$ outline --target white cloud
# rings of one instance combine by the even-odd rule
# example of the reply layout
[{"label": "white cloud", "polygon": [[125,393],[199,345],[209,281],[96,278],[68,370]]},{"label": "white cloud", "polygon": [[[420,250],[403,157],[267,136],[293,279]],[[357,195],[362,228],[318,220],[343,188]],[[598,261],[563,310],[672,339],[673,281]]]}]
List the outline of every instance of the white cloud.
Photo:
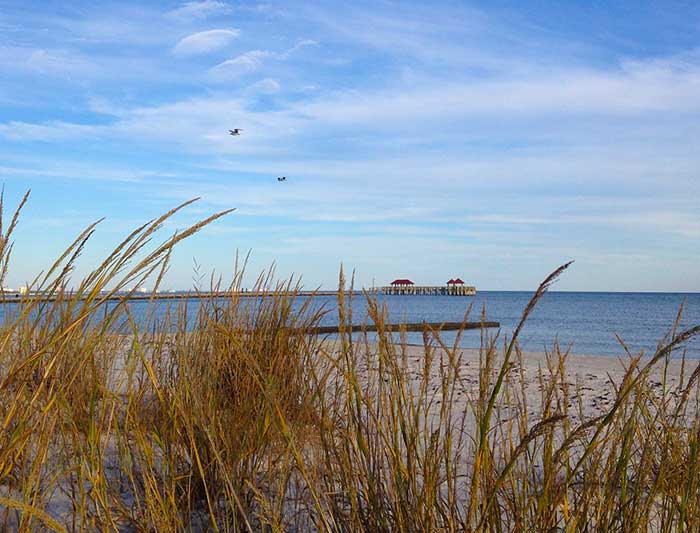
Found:
[{"label": "white cloud", "polygon": [[[445,88],[439,81],[416,87],[404,85],[372,92],[320,93],[311,99],[288,101],[284,107],[271,110],[250,108],[254,92],[275,92],[280,88],[278,79],[265,78],[241,91],[235,99],[217,94],[159,105],[138,107],[113,107],[104,101],[93,101],[94,107],[117,118],[111,125],[91,126],[58,121],[35,124],[11,121],[0,125],[0,136],[14,140],[60,141],[71,138],[98,137],[173,143],[193,154],[208,154],[207,170],[242,175],[283,173],[307,178],[304,184],[295,181],[294,190],[303,193],[298,205],[308,205],[312,191],[318,189],[317,203],[332,206],[315,217],[344,222],[376,219],[376,215],[346,208],[349,190],[373,190],[384,205],[373,205],[370,211],[395,210],[412,197],[424,197],[440,204],[444,212],[419,218],[426,221],[448,218],[449,211],[464,209],[464,197],[508,189],[520,191],[604,187],[677,191],[695,183],[699,159],[693,152],[694,136],[693,113],[700,109],[699,97],[694,92],[698,68],[691,62],[680,69],[658,61],[654,65],[640,64],[628,65],[618,73],[570,70],[539,79],[455,83]],[[683,208],[677,218],[669,218],[657,205],[652,225],[656,231],[697,239],[697,214]],[[547,225],[551,220],[532,212],[480,213],[461,219],[462,223]],[[309,139],[347,140],[349,149],[361,145],[371,153],[329,156],[323,147],[298,157],[297,147],[310,145]],[[573,224],[610,224],[631,229],[645,225],[635,218],[608,218],[604,212],[588,218],[559,216],[554,222]],[[227,62],[229,68],[252,73],[273,53],[256,49]],[[484,139],[523,142],[527,148],[484,153],[477,144]],[[264,194],[254,185],[247,203],[261,197],[281,205],[291,199],[289,188]],[[594,91],[590,87],[605,86],[614,78],[619,92],[644,105]],[[667,122],[657,120],[658,109],[689,111]],[[233,140],[224,131],[233,126],[245,128],[244,135]],[[380,132],[387,150],[373,145],[378,141],[363,134]],[[512,90],[510,105],[500,105],[499,99]],[[582,79],[588,80],[584,89],[569,93]],[[240,196],[215,195],[238,204]],[[285,206],[293,217],[304,218],[305,214]],[[545,139],[539,148],[528,145],[539,138]],[[657,99],[638,96],[646,93],[664,95]],[[584,121],[565,119],[574,112]],[[218,162],[211,162],[211,154],[222,156]],[[357,204],[369,201],[358,196]],[[403,144],[405,153],[395,151]],[[536,86],[549,97],[539,95]],[[426,123],[430,131],[426,142]]]},{"label": "white cloud", "polygon": [[681,111],[700,112],[700,64],[693,69],[683,72],[653,74],[649,71],[638,71],[613,74],[590,71],[562,71],[554,75],[538,78],[475,82],[447,83],[439,80],[414,88],[387,89],[370,93],[356,91],[339,93],[335,96],[306,104],[302,110],[311,116],[333,122],[349,124],[367,122],[399,123],[438,117],[501,115],[512,113],[524,115],[601,113],[615,115],[632,115],[648,112]]},{"label": "white cloud", "polygon": [[296,52],[302,48],[318,44],[317,41],[306,39],[300,41],[290,48],[281,52],[274,52],[266,50],[253,50],[223,62],[211,68],[209,72],[218,77],[230,78],[234,78],[244,74],[258,70],[262,67],[265,59],[271,59],[280,61],[284,61],[288,59]]},{"label": "white cloud", "polygon": [[106,166],[92,162],[86,163],[76,163],[72,161],[62,161],[52,158],[41,165],[42,161],[37,162],[33,161],[27,166],[0,166],[0,177],[4,179],[13,179],[42,178],[53,179],[58,178],[74,180],[97,181],[102,182],[143,183],[147,180],[154,185],[165,182],[171,183],[178,180],[187,180],[190,176],[168,172],[147,170],[125,166]]},{"label": "white cloud", "polygon": [[[321,92],[273,110],[252,110],[245,97],[261,91],[270,93],[279,90],[279,80],[267,77],[243,90],[236,99],[219,94],[144,107],[114,107],[102,100],[95,110],[112,114],[119,119],[111,125],[90,127],[60,122],[33,124],[14,122],[0,125],[0,136],[16,139],[61,139],[99,132],[109,136],[184,143],[189,151],[213,154],[284,154],[292,158],[299,139],[318,138],[346,140],[356,147],[363,143],[364,156],[330,162],[315,150],[300,161],[288,161],[300,172],[370,181],[379,174],[394,185],[408,175],[431,175],[432,181],[447,184],[455,180],[477,180],[485,174],[497,178],[488,183],[518,183],[518,177],[554,184],[563,178],[582,185],[616,175],[624,179],[661,182],[672,175],[678,184],[697,176],[697,157],[691,155],[693,136],[700,132],[693,117],[700,109],[700,91],[697,87],[700,69],[692,65],[684,70],[651,68],[640,64],[621,73],[566,71],[542,79],[452,83],[449,87],[437,80],[420,86],[401,85],[392,89],[335,93]],[[256,49],[216,66],[211,74],[233,77],[258,70],[272,53]],[[478,145],[483,141],[548,146],[547,151],[537,150],[500,152],[497,161],[484,156]],[[220,132],[233,125],[246,128],[246,134],[234,143]],[[429,143],[443,145],[439,154],[421,151],[429,127]],[[682,111],[682,115],[659,121],[658,111]],[[400,145],[415,151],[410,156],[395,153]],[[603,93],[612,78],[617,91],[613,94]],[[376,155],[382,144],[387,153]],[[651,80],[641,84],[641,76]],[[364,132],[373,132],[369,140]],[[653,143],[653,154],[647,149]]]},{"label": "white cloud", "polygon": [[293,54],[301,49],[305,47],[314,46],[318,44],[318,41],[313,40],[309,39],[305,39],[300,41],[290,48],[283,52],[276,54],[277,58],[282,60],[287,59]]},{"label": "white cloud", "polygon": [[211,52],[222,48],[229,44],[232,40],[238,37],[240,33],[238,29],[215,29],[195,33],[181,39],[173,49],[174,54],[180,56],[187,56]]},{"label": "white cloud", "polygon": [[37,49],[32,51],[26,62],[27,67],[31,70],[42,73],[80,72],[84,72],[90,70],[95,70],[95,66],[88,60],[63,50],[55,50]]},{"label": "white cloud", "polygon": [[70,42],[79,45],[86,45],[85,53],[95,53],[94,45],[141,46],[159,46],[171,42],[178,30],[170,24],[164,24],[162,12],[150,6],[154,3],[140,4],[124,2],[117,2],[108,7],[98,2],[82,11],[79,16],[77,11],[71,16],[51,18],[45,20],[41,23],[49,27],[44,30],[54,37],[48,42]]},{"label": "white cloud", "polygon": [[215,15],[223,15],[231,12],[231,7],[226,3],[214,0],[197,1],[187,2],[180,7],[168,13],[169,16],[183,20],[198,19],[203,19]]},{"label": "white cloud", "polygon": [[270,52],[261,50],[253,50],[240,55],[232,59],[227,60],[211,68],[210,72],[216,76],[228,78],[235,77],[257,70],[262,66],[264,59],[274,55]]},{"label": "white cloud", "polygon": [[279,82],[275,79],[270,78],[266,78],[254,83],[248,87],[248,92],[253,93],[272,94],[280,92],[281,87]]},{"label": "white cloud", "polygon": [[0,46],[0,68],[5,72],[20,72],[43,75],[48,75],[65,78],[77,77],[82,78],[95,76],[101,70],[95,61],[73,50],[45,48],[37,48],[14,46]]},{"label": "white cloud", "polygon": [[78,124],[60,121],[53,121],[40,124],[36,124],[17,121],[11,121],[6,123],[0,123],[0,137],[15,141],[37,141],[52,142],[85,137],[92,136],[99,132],[100,128],[95,126]]}]

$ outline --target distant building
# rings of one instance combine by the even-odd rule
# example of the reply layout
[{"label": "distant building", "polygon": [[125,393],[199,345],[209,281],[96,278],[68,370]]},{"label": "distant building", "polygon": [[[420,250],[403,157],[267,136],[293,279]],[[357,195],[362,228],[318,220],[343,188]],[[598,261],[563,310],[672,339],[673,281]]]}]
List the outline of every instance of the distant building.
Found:
[{"label": "distant building", "polygon": [[397,279],[393,281],[392,281],[390,285],[393,286],[411,286],[415,284],[410,280],[408,279]]},{"label": "distant building", "polygon": [[447,283],[447,285],[464,285],[464,281],[459,278],[454,278],[456,279],[450,279]]}]

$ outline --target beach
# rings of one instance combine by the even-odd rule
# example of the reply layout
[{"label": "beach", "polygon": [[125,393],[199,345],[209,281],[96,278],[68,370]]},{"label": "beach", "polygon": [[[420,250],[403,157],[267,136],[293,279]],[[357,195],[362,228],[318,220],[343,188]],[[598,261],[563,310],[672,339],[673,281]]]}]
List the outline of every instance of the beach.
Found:
[{"label": "beach", "polygon": [[[631,363],[631,357],[569,353],[559,367],[559,357],[552,352],[523,352],[512,356],[509,369],[505,376],[505,386],[516,392],[518,399],[506,399],[503,404],[512,407],[523,398],[526,402],[530,427],[542,419],[544,395],[548,386],[554,384],[558,398],[547,408],[550,415],[553,408],[565,413],[570,422],[577,423],[605,415],[612,407]],[[439,366],[448,364],[447,350],[432,347],[434,360],[429,371],[428,397],[434,411],[445,400],[452,402],[451,414],[460,419],[465,411],[470,413],[466,418],[468,430],[475,430],[473,411],[484,383],[480,379],[484,366],[484,350],[457,348],[453,353],[455,377],[451,379],[446,398],[443,392],[445,373]],[[666,391],[666,401],[673,403],[680,396],[690,376],[700,365],[698,359],[684,359],[676,354],[672,358],[660,360],[649,369],[643,382],[650,401],[661,401]],[[424,346],[395,344],[393,348],[399,361],[400,373],[413,391],[419,391],[426,372]],[[377,367],[366,354],[359,361],[358,369],[365,385],[377,380]],[[489,388],[493,387],[503,358],[499,354],[489,372]],[[638,360],[633,376],[650,361],[651,357],[643,357]],[[566,393],[567,404],[561,404],[562,393]],[[697,403],[690,394],[692,406]]]}]

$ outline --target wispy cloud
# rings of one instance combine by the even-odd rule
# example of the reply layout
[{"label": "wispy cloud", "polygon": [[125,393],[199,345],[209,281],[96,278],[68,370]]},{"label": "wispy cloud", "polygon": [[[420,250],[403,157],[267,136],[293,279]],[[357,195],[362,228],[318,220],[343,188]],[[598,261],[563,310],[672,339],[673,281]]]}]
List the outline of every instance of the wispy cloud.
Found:
[{"label": "wispy cloud", "polygon": [[234,78],[246,73],[253,72],[261,67],[264,59],[272,56],[272,52],[261,50],[253,50],[244,53],[236,57],[220,63],[210,69],[210,73],[214,74],[215,76],[227,78]]},{"label": "wispy cloud", "polygon": [[100,71],[99,65],[83,54],[74,50],[58,48],[19,46],[4,46],[0,45],[0,65],[4,70],[37,75],[49,75],[61,78],[69,78],[73,76],[93,76]]},{"label": "wispy cloud", "polygon": [[[90,4],[81,9],[58,15],[45,8],[34,10],[35,21],[44,31],[48,30],[49,42],[65,42],[86,47],[86,51],[99,55],[100,50],[94,46],[116,46],[122,49],[133,46],[144,47],[160,46],[172,41],[173,36],[177,35],[179,28],[174,27],[154,5],[138,5],[128,2],[119,2],[105,6],[94,4]],[[41,40],[41,28],[37,37]]]},{"label": "wispy cloud", "polygon": [[100,131],[100,127],[56,121],[53,121],[40,124],[35,124],[16,121],[11,121],[0,125],[0,136],[13,141],[33,141],[53,142],[94,136]]},{"label": "wispy cloud", "polygon": [[167,14],[171,17],[184,20],[199,19],[204,19],[216,15],[222,15],[230,13],[232,10],[231,6],[224,2],[213,0],[205,0],[201,1],[186,2],[182,6],[171,11]]},{"label": "wispy cloud", "polygon": [[518,114],[537,115],[544,113],[578,114],[587,113],[628,114],[669,111],[700,112],[700,61],[683,71],[639,67],[632,71],[608,72],[565,70],[539,78],[532,78],[474,82],[443,82],[427,84],[422,87],[383,90],[375,92],[344,92],[324,101],[309,102],[303,110],[310,115],[330,121],[350,123],[377,121],[407,122],[429,117],[443,117],[459,115]]},{"label": "wispy cloud", "polygon": [[303,39],[290,48],[282,52],[275,55],[276,58],[282,60],[287,59],[297,52],[305,47],[314,46],[319,45],[318,41],[310,39]]},{"label": "wispy cloud", "polygon": [[54,50],[38,49],[31,51],[26,60],[26,67],[30,70],[40,73],[47,73],[65,75],[70,75],[78,72],[85,73],[90,70],[94,71],[98,68],[93,62],[86,58],[65,50]]},{"label": "wispy cloud", "polygon": [[60,179],[102,182],[135,183],[143,184],[149,182],[153,184],[168,182],[187,181],[189,176],[172,172],[148,170],[141,168],[115,165],[111,166],[105,166],[94,162],[81,164],[70,161],[66,162],[54,158],[50,161],[29,163],[22,166],[0,166],[0,176],[4,179],[21,179],[33,178]]},{"label": "wispy cloud", "polygon": [[236,29],[213,29],[192,34],[180,40],[173,49],[174,54],[180,56],[188,56],[207,53],[223,48],[239,36],[240,32]]},{"label": "wispy cloud", "polygon": [[[633,144],[657,137],[657,149],[663,136],[668,149],[678,150],[687,145],[688,134],[681,135],[677,123],[658,122],[659,112],[683,113],[676,121],[686,121],[682,128],[696,130],[689,115],[700,112],[699,68],[691,63],[685,70],[676,69],[664,70],[664,75],[652,74],[656,67],[637,65],[632,73],[627,67],[615,73],[571,70],[537,79],[443,83],[438,80],[418,86],[403,84],[376,90],[313,93],[272,110],[250,110],[243,99],[212,97],[186,100],[122,114],[131,129],[160,133],[174,130],[164,126],[176,115],[179,138],[191,141],[215,132],[222,116],[257,125],[233,146],[229,139],[218,141],[215,134],[208,142],[210,151],[223,153],[256,147],[263,149],[262,141],[269,147],[283,136],[290,140],[318,135],[333,136],[353,134],[354,143],[358,141],[357,133],[371,131],[391,136],[388,145],[425,145],[425,127],[430,124],[430,142],[480,144],[488,137],[496,147],[500,143],[558,144],[559,153],[565,145],[609,146],[611,135],[618,139],[616,165],[629,165],[631,171],[646,174],[644,158],[627,161],[626,146],[635,151]],[[260,70],[271,52],[256,50],[239,56],[214,68],[217,75],[234,77]],[[252,87],[277,93],[280,81],[267,78]],[[531,159],[511,171],[524,172],[535,160]],[[478,167],[471,165],[474,172],[493,170]],[[138,125],[146,119],[154,126]],[[289,131],[295,131],[295,136],[289,139]],[[654,161],[660,161],[658,149]],[[433,169],[442,165],[433,161]],[[674,166],[684,161],[676,158]],[[547,174],[555,170],[542,168]],[[195,142],[197,149],[205,148]]]},{"label": "wispy cloud", "polygon": [[250,85],[247,89],[248,92],[253,93],[273,94],[277,93],[281,90],[281,86],[278,80],[271,78],[265,78]]},{"label": "wispy cloud", "polygon": [[217,77],[230,78],[235,78],[244,74],[256,71],[262,67],[265,60],[270,59],[281,61],[287,60],[300,50],[305,47],[317,45],[317,41],[308,39],[304,39],[288,49],[281,52],[275,52],[267,50],[254,50],[246,52],[236,57],[220,63],[210,69],[210,73]]}]

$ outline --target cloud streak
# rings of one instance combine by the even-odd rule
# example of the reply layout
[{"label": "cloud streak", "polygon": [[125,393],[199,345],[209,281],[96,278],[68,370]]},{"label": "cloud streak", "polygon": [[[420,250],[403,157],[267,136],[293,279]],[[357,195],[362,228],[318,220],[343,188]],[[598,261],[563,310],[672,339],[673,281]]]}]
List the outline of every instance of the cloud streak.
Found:
[{"label": "cloud streak", "polygon": [[209,72],[215,76],[228,79],[237,77],[257,70],[261,68],[265,59],[274,55],[271,52],[262,50],[253,50],[244,53],[234,58],[222,62],[211,68]]},{"label": "cloud streak", "polygon": [[168,16],[185,21],[200,19],[205,19],[215,15],[225,15],[231,13],[232,9],[227,3],[214,0],[204,0],[202,1],[193,1],[184,3],[182,6],[169,12]]},{"label": "cloud streak", "polygon": [[240,31],[236,29],[213,29],[192,34],[180,40],[173,49],[173,53],[177,56],[189,56],[208,53],[224,48],[240,35]]},{"label": "cloud streak", "polygon": [[209,72],[216,77],[229,79],[238,77],[242,75],[256,71],[262,68],[265,61],[270,59],[278,61],[285,61],[289,59],[296,53],[303,48],[317,45],[319,42],[309,39],[305,39],[300,41],[290,48],[281,52],[274,52],[267,50],[252,50],[244,53],[236,57],[220,63],[211,68]]}]

